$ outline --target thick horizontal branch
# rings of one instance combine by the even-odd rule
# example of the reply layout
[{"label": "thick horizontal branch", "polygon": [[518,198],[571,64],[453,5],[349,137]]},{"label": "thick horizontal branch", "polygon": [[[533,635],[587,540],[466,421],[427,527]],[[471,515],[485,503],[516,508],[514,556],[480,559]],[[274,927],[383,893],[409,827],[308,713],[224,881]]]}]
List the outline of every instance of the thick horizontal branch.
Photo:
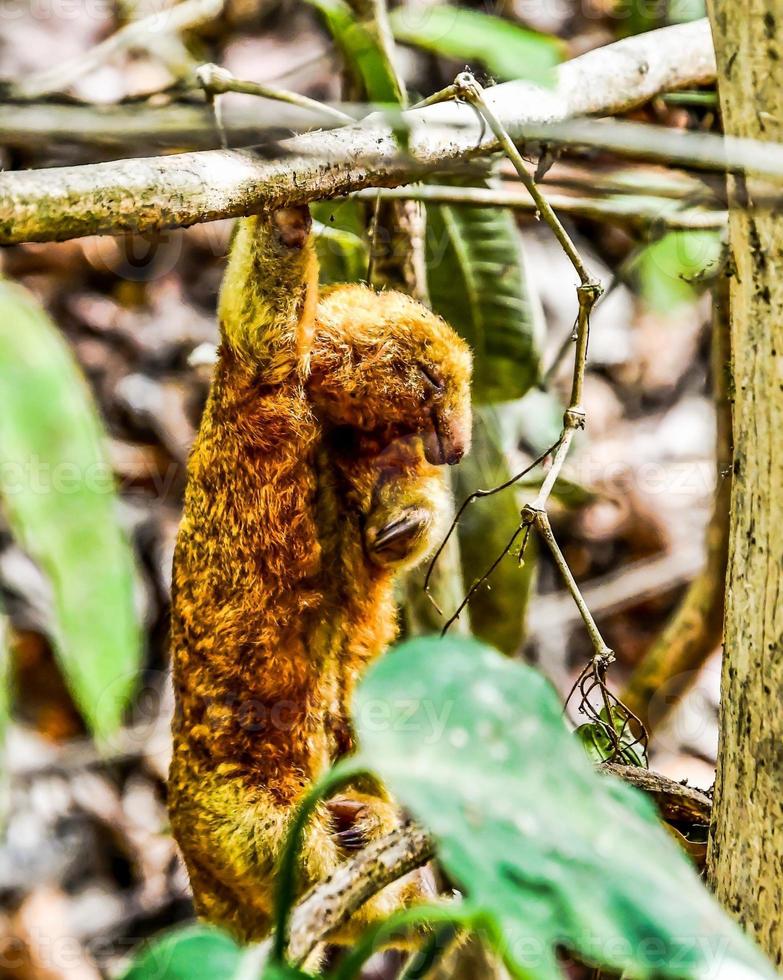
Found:
[{"label": "thick horizontal branch", "polygon": [[[263,208],[341,196],[368,186],[398,186],[466,158],[495,151],[497,143],[470,106],[449,101],[404,114],[409,133],[406,153],[400,152],[398,139],[383,118],[371,117],[357,125],[295,137],[279,145],[280,158],[269,160],[252,151],[211,151],[0,175],[0,243],[58,240],[98,233],[143,232],[252,213]],[[550,90],[519,81],[499,85],[486,93],[487,102],[514,139],[522,139],[530,123],[548,123],[586,115],[610,115],[635,106],[663,91],[712,82],[716,76],[711,37],[706,19],[635,36],[589,53],[560,66],[556,87]]]},{"label": "thick horizontal branch", "polygon": [[608,763],[599,766],[599,772],[609,773],[636,787],[652,798],[664,819],[668,821],[709,825],[712,806],[712,802],[708,796],[700,790],[684,785],[652,771],[639,767]]}]

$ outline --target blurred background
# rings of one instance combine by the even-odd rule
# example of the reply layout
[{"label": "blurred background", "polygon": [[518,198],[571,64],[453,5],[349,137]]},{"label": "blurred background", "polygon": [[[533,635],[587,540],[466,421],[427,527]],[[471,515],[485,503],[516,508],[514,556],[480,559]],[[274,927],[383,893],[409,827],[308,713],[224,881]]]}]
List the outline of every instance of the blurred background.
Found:
[{"label": "blurred background", "polygon": [[[101,698],[124,704],[111,685],[85,708],[85,684],[69,674],[68,659],[58,655],[58,589],[90,591],[92,571],[71,541],[66,579],[54,583],[18,525],[30,517],[0,512],[0,590],[10,695],[3,775],[5,828],[0,846],[0,977],[92,978],[117,972],[140,940],[192,915],[187,880],[167,828],[165,793],[171,703],[166,675],[170,569],[191,445],[207,392],[217,336],[215,305],[232,227],[224,221],[160,234],[6,247],[0,254],[0,275],[26,287],[62,337],[86,382],[107,435],[108,460],[119,490],[117,520],[132,547],[135,614],[142,631],[140,667],[111,682],[134,693],[117,727],[96,748],[84,718],[101,716]],[[717,214],[721,191],[688,174],[625,163],[595,151],[552,160],[543,185],[574,204],[562,212],[583,255],[608,289],[594,314],[585,400],[588,421],[555,491],[551,518],[562,549],[617,660],[609,679],[620,694],[695,582],[713,599],[720,591],[706,572],[705,529],[711,526],[711,569],[720,568],[728,471],[716,415],[711,354],[712,291],[720,288],[722,221],[667,220],[672,208],[691,216],[706,200]],[[222,96],[217,121],[203,94],[186,81],[196,63],[215,62],[236,76],[337,103],[346,92],[341,54],[319,9],[298,0],[232,0],[181,33],[141,37],[95,59],[89,53],[123,26],[165,8],[161,0],[4,0],[0,15],[0,162],[5,169],[58,166],[180,150],[273,141],[292,131],[278,104],[239,93]],[[557,62],[639,31],[704,15],[700,0],[632,4],[617,0],[500,0],[495,4],[401,6],[392,11],[399,70],[413,96],[439,90],[468,64],[486,85],[516,77],[524,65],[536,76]],[[480,393],[474,452],[454,477],[457,498],[517,471],[557,439],[570,383],[571,357],[559,355],[575,321],[574,273],[556,242],[529,212],[517,211],[507,229],[528,342],[535,347],[524,397]],[[547,556],[529,551],[522,566],[510,555],[469,607],[474,629],[505,650],[539,664],[565,696],[592,652],[580,621]],[[710,610],[692,651],[693,668],[666,679],[652,699],[631,702],[651,723],[650,767],[708,789],[714,778],[720,662],[720,614]],[[466,580],[490,564],[536,482],[526,478],[520,489],[473,505],[460,532]],[[718,128],[712,92],[655,99],[630,117],[702,132]],[[335,201],[316,208],[325,277],[340,278],[344,242],[329,251],[345,205]],[[428,243],[432,295],[437,295],[438,267],[453,284],[451,246],[434,218]],[[500,163],[496,186],[515,187],[511,168]],[[581,721],[576,701],[569,706],[575,725]]]}]

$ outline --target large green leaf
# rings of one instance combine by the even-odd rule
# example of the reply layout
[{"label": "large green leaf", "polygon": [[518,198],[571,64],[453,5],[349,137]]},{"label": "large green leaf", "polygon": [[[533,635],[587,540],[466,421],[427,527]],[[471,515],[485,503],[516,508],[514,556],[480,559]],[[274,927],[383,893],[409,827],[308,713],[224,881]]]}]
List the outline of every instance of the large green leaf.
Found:
[{"label": "large green leaf", "polygon": [[525,281],[523,258],[518,233],[512,212],[504,209],[439,205],[427,207],[427,263],[429,292],[432,305],[470,343],[475,355],[473,393],[475,402],[507,400],[520,397],[538,380],[540,367],[536,319]]},{"label": "large green leaf", "polygon": [[596,773],[563,721],[562,706],[553,688],[538,672],[474,640],[422,638],[402,644],[371,667],[357,693],[353,710],[363,760],[377,772],[397,797],[436,837],[440,862],[466,897],[467,908],[496,923],[503,937],[502,952],[515,976],[548,980],[561,977],[553,950],[564,946],[587,960],[636,977],[713,977],[717,961],[724,977],[775,977],[774,971],[711,897],[657,819],[652,804],[630,786]]},{"label": "large green leaf", "polygon": [[[522,566],[517,555],[522,540],[520,536],[513,550],[503,558],[488,580],[476,590],[469,603],[471,629],[476,636],[508,654],[517,653],[524,638],[526,613],[535,577],[535,538],[530,537]],[[469,588],[492,564],[505,548],[521,521],[520,507],[513,486],[491,497],[476,500],[464,510],[459,527],[460,555],[465,586]],[[508,481],[512,476],[504,449],[502,433],[496,408],[484,406],[474,411],[474,427],[471,453],[454,470],[455,501],[458,507],[476,488],[491,489]]]},{"label": "large green leaf", "polygon": [[350,7],[342,0],[308,0],[324,17],[330,32],[340,49],[349,68],[357,73],[369,98],[374,102],[398,105],[403,101],[397,79],[382,50],[371,33],[357,21]]},{"label": "large green leaf", "polygon": [[558,38],[525,29],[508,20],[484,13],[446,4],[417,4],[399,7],[389,15],[396,39],[465,62],[478,62],[501,80],[522,79],[548,84],[553,82],[553,68],[562,60],[564,45]]},{"label": "large green leaf", "polygon": [[50,579],[54,597],[53,641],[63,672],[81,712],[96,734],[105,736],[116,727],[135,682],[140,663],[140,635],[133,608],[133,565],[130,549],[117,523],[117,502],[98,417],[88,389],[60,334],[31,295],[16,285],[0,282],[0,495],[13,533]]}]

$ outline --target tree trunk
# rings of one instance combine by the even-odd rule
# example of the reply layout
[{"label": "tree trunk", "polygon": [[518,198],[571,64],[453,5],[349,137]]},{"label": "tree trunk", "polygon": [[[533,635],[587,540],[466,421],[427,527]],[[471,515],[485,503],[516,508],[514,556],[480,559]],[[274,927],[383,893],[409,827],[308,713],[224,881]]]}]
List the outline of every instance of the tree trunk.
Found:
[{"label": "tree trunk", "polygon": [[[783,699],[783,366],[783,218],[775,209],[753,210],[754,182],[738,175],[731,179],[730,245],[732,264],[731,302],[734,408],[733,420],[735,452],[722,688],[721,731],[715,803],[708,861],[710,878],[718,897],[778,964],[783,960]],[[720,102],[726,134],[770,141],[783,140],[783,0],[711,0],[710,13],[717,54]]]}]

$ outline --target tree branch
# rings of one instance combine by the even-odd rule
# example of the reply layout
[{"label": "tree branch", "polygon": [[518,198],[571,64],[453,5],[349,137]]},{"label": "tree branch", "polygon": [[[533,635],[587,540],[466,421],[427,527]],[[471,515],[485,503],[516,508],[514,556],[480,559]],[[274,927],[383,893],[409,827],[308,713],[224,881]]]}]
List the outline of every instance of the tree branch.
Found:
[{"label": "tree branch", "polygon": [[709,825],[712,806],[711,800],[704,792],[677,782],[659,774],[640,767],[622,765],[614,763],[604,763],[598,767],[598,772],[612,774],[651,796],[663,818],[669,821]]},{"label": "tree branch", "polygon": [[[257,152],[220,150],[0,175],[0,244],[67,239],[91,234],[151,231],[251,213],[259,210],[343,195],[367,186],[396,186],[463,159],[497,150],[497,141],[468,105],[450,102],[404,113],[409,132],[407,153],[401,152],[393,130],[379,117],[370,117],[361,124],[296,137],[279,144],[280,159],[263,159]],[[514,139],[523,139],[525,126],[582,116],[619,113],[667,90],[713,82],[716,73],[708,23],[704,20],[630,37],[561,65],[555,89],[548,90],[517,80],[486,91],[487,103]]]},{"label": "tree branch", "polygon": [[351,860],[338,867],[328,880],[314,887],[295,907],[291,916],[288,959],[297,964],[302,963],[322,940],[346,922],[353,912],[384,887],[426,863],[435,856],[435,846],[428,834],[415,824],[409,823],[372,843]]},{"label": "tree branch", "polygon": [[[640,200],[638,196],[630,195],[607,200],[600,197],[584,197],[547,193],[547,200],[554,211],[598,220],[645,227],[658,224],[666,228],[683,230],[726,229],[728,220],[727,212],[722,210],[709,210],[703,207],[684,207],[663,198]],[[537,212],[536,204],[527,192],[522,193],[504,188],[469,187],[424,184],[408,188],[369,189],[357,192],[355,196],[361,199],[400,199],[452,204],[467,207],[501,207],[531,213]]]},{"label": "tree branch", "polygon": [[[424,865],[435,856],[435,844],[425,830],[413,823],[408,823],[372,843],[352,859],[339,866],[327,880],[316,885],[297,903],[291,914],[287,958],[294,964],[302,964],[314,950],[350,918],[353,913],[371,897],[404,875]],[[645,769],[609,763],[597,767],[597,772],[609,774],[631,784],[652,797],[664,819],[687,823],[709,824],[711,805],[709,797],[702,792]]]}]

